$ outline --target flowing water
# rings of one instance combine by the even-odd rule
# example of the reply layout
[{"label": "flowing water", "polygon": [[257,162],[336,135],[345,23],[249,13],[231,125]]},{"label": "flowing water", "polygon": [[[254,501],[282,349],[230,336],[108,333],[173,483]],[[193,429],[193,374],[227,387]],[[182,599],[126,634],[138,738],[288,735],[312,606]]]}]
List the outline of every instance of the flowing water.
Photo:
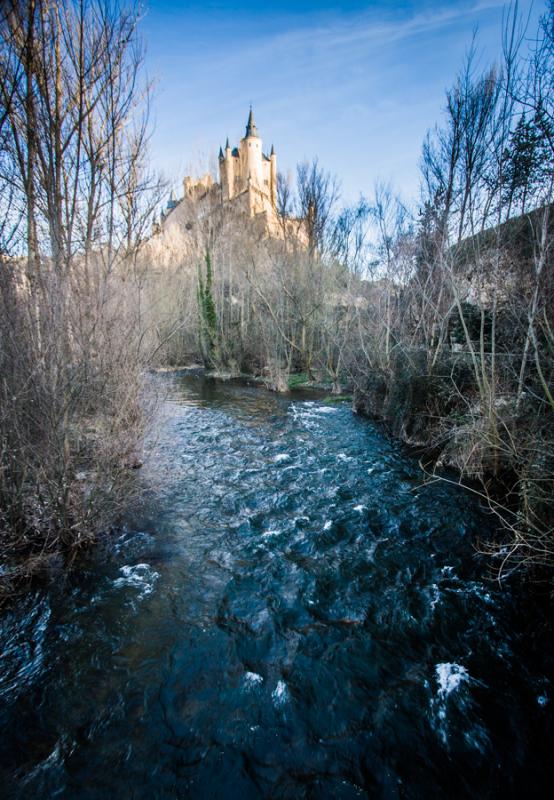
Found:
[{"label": "flowing water", "polygon": [[107,553],[96,552],[62,585],[42,589],[4,614],[0,624],[0,795],[17,798],[140,799],[199,798],[442,798],[545,797],[551,766],[551,659],[539,610],[525,608],[512,591],[489,582],[472,545],[492,524],[463,491],[443,483],[422,486],[419,466],[372,424],[354,416],[348,406],[273,395],[262,390],[190,376],[163,378],[169,388],[164,420],[151,457],[139,475],[147,501]]}]

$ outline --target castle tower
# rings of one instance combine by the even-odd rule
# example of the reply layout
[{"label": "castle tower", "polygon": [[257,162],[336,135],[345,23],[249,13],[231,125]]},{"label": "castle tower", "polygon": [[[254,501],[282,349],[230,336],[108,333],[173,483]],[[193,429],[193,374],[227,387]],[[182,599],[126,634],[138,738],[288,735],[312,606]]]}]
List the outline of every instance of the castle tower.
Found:
[{"label": "castle tower", "polygon": [[240,145],[241,161],[241,172],[245,186],[251,185],[263,190],[264,185],[263,181],[262,158],[262,141],[258,134],[254,120],[252,108],[251,107],[247,123],[245,136],[241,141]]}]

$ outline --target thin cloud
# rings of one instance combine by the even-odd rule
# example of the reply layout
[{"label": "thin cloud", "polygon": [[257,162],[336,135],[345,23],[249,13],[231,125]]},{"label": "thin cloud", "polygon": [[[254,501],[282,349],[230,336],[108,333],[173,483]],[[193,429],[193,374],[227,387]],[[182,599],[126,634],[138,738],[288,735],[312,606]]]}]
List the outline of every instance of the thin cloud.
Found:
[{"label": "thin cloud", "polygon": [[[376,11],[356,15],[346,20],[338,18],[324,24],[320,23],[313,27],[303,26],[273,35],[267,34],[258,37],[255,43],[240,45],[216,59],[215,65],[219,67],[228,66],[236,62],[243,67],[255,60],[264,60],[266,64],[273,58],[284,56],[295,61],[310,61],[315,50],[329,58],[337,51],[351,51],[353,47],[364,48],[369,44],[376,44],[382,49],[409,38],[432,32],[466,18],[476,18],[478,14],[504,6],[504,0],[484,0],[469,5],[444,5],[432,11],[422,12],[405,19],[389,14],[386,22],[376,19]],[[352,55],[359,55],[359,48]]]}]

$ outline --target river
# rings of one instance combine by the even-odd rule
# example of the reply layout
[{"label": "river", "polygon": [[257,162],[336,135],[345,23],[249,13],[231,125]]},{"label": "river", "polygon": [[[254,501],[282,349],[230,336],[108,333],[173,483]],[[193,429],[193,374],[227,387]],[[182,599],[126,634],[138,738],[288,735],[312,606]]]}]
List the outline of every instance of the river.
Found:
[{"label": "river", "polygon": [[475,554],[475,542],[491,534],[491,521],[464,490],[444,483],[424,484],[418,464],[375,425],[352,414],[348,404],[328,405],[322,399],[278,396],[257,388],[177,374],[158,378],[168,390],[155,443],[138,477],[145,499],[109,546],[89,554],[67,579],[39,589],[6,611],[0,621],[0,794],[11,798],[100,800],[192,798],[475,798],[544,797],[551,777],[552,659],[541,603],[487,579],[487,565]]}]

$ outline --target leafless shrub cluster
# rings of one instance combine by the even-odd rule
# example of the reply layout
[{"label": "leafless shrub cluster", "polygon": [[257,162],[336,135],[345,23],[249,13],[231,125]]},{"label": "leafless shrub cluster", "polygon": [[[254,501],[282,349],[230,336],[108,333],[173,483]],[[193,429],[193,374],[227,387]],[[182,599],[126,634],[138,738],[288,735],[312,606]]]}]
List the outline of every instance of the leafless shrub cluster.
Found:
[{"label": "leafless shrub cluster", "polygon": [[98,533],[115,518],[132,482],[130,467],[137,462],[144,416],[140,395],[140,308],[138,303],[137,258],[159,188],[146,163],[148,87],[140,85],[141,48],[136,29],[137,9],[117,3],[34,0],[10,0],[2,4],[0,23],[0,351],[0,531],[4,586],[60,553],[68,553]]}]

